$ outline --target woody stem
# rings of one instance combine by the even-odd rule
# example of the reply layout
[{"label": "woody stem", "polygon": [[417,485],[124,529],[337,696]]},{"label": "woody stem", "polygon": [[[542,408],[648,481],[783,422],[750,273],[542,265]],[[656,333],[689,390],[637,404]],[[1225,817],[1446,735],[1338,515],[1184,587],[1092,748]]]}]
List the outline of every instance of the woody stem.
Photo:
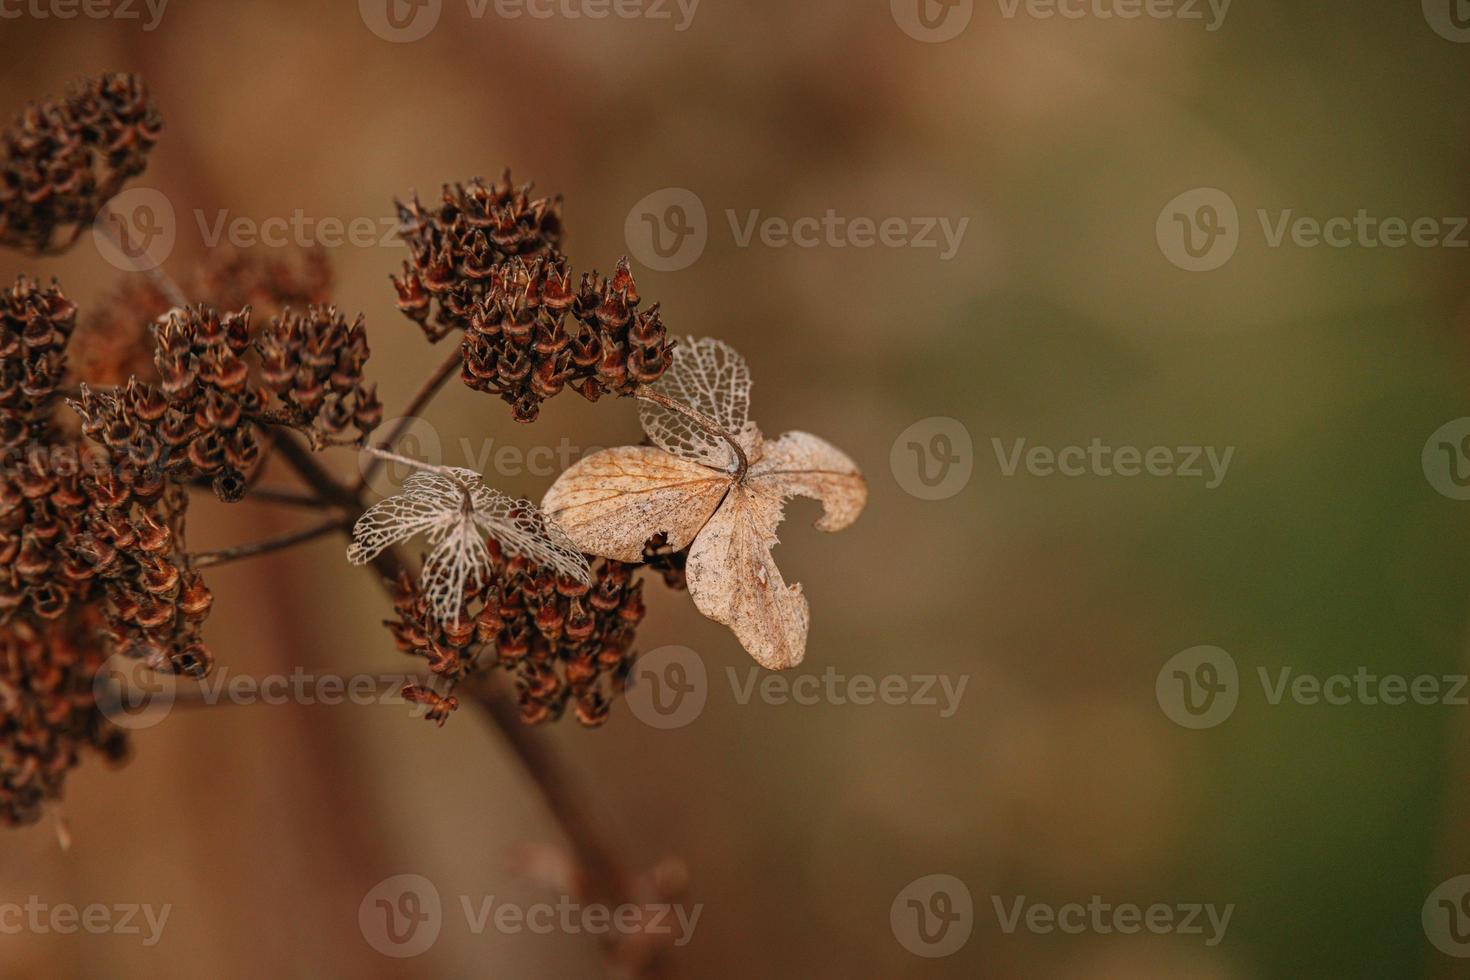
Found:
[{"label": "woody stem", "polygon": [[220,565],[242,559],[277,552],[316,539],[349,526],[341,516],[335,516],[294,532],[274,538],[211,552],[198,553],[184,557],[192,568],[198,569]]},{"label": "woody stem", "polygon": [[[455,346],[446,359],[423,384],[411,400],[393,426],[378,444],[378,449],[389,450],[411,426],[418,413],[424,409],[446,382],[460,367],[463,362],[463,354],[459,346]],[[356,485],[356,489],[361,492],[385,464],[386,459],[381,456],[368,463]]]},{"label": "woody stem", "polygon": [[107,219],[93,222],[93,228],[110,240],[115,247],[133,264],[134,270],[145,274],[173,305],[183,307],[188,306],[188,299],[174,280],[159,266],[146,267],[138,260],[130,243],[125,241],[121,233]]},{"label": "woody stem", "polygon": [[749,468],[749,463],[746,453],[734,436],[706,415],[645,385],[638,385],[633,397],[659,405],[690,420],[707,433],[726,442],[732,450],[736,459],[735,480],[742,480]]},{"label": "woody stem", "polygon": [[[611,905],[621,904],[628,899],[629,878],[621,861],[602,836],[582,793],[544,735],[524,724],[514,694],[487,676],[466,680],[471,700],[484,709],[534,782],[546,806],[555,818],[575,857],[586,894]],[[308,450],[284,431],[272,432],[280,455],[312,488],[325,504],[342,506],[346,513],[340,526],[345,532],[365,510],[361,491],[350,488],[325,471]],[[389,547],[372,562],[381,575],[380,584],[393,597],[393,582],[409,564],[398,548]],[[395,455],[381,450],[369,450],[381,457]],[[400,457],[403,461],[422,468],[424,464]]]}]

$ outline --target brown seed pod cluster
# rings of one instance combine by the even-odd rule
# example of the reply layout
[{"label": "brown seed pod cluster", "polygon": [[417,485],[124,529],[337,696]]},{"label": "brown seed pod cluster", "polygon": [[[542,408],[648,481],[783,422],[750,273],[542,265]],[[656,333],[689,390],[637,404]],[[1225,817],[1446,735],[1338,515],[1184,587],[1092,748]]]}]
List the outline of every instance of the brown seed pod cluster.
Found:
[{"label": "brown seed pod cluster", "polygon": [[569,386],[591,401],[606,393],[630,395],[638,384],[656,381],[670,365],[672,346],[656,306],[640,312],[638,291],[625,259],[610,278],[585,273],[576,285],[561,249],[560,199],[532,199],[529,185],[515,187],[506,173],[494,186],[479,180],[445,191],[441,207],[426,211],[415,197],[410,205],[398,204],[401,233],[411,252],[402,277],[394,277],[400,310],[437,342],[456,330],[462,332],[463,380],[470,388],[495,394],[511,405],[514,420],[527,423],[537,419],[541,403]]},{"label": "brown seed pod cluster", "polygon": [[43,802],[60,796],[67,773],[78,764],[83,750],[94,749],[110,762],[121,762],[130,751],[125,732],[112,724],[96,704],[93,681],[105,660],[104,650],[94,641],[95,610],[85,610],[58,620],[41,623],[15,619],[0,627],[0,824],[22,826],[41,819]]},{"label": "brown seed pod cluster", "polygon": [[58,423],[57,387],[66,369],[66,346],[77,311],[56,285],[44,289],[23,277],[0,296],[0,431],[6,434],[0,473],[0,820],[13,824],[36,819],[41,801],[57,794],[81,747],[89,745],[119,759],[127,746],[96,706],[92,691],[93,677],[108,655],[120,653],[144,660],[155,669],[199,675],[208,671],[212,659],[199,634],[213,599],[200,577],[185,566],[178,549],[186,495],[126,459],[110,458],[99,449],[70,441]]},{"label": "brown seed pod cluster", "polygon": [[[250,307],[224,315],[205,305],[171,311],[155,329],[157,385],[132,380],[119,391],[100,391],[85,387],[74,406],[82,420],[83,432],[140,471],[179,480],[209,479],[220,500],[235,501],[243,497],[248,477],[261,457],[260,426],[279,423],[303,431],[318,445],[357,443],[377,426],[383,413],[374,388],[363,380],[363,369],[369,353],[361,317],[350,325],[335,308],[311,306],[303,313],[283,312],[258,334],[252,330]],[[252,383],[252,353],[259,358],[258,383]]]},{"label": "brown seed pod cluster", "polygon": [[436,343],[455,330],[465,328],[477,300],[485,293],[492,270],[513,257],[533,257],[557,250],[562,232],[560,198],[532,198],[532,184],[515,186],[508,170],[493,185],[478,177],[463,185],[444,186],[440,207],[426,209],[415,195],[408,204],[396,200],[401,236],[411,253],[401,277],[393,277],[401,311],[423,328],[427,337]]},{"label": "brown seed pod cluster", "polygon": [[[210,249],[183,288],[186,295],[201,297],[216,309],[239,309],[249,305],[258,317],[273,317],[289,309],[328,304],[334,279],[325,251],[308,248],[298,259],[267,256],[259,250]],[[154,365],[154,329],[174,305],[147,277],[124,277],[112,293],[80,322],[72,362],[74,376],[94,386],[120,386],[133,377],[150,382],[159,380]]]},{"label": "brown seed pod cluster", "polygon": [[[492,581],[468,597],[458,625],[447,626],[438,621],[413,579],[405,575],[398,581],[395,608],[399,619],[388,624],[401,651],[428,659],[430,670],[451,690],[468,674],[482,666],[499,666],[515,674],[523,719],[532,725],[561,717],[569,705],[584,726],[595,727],[607,720],[612,700],[621,692],[633,661],[632,645],[645,611],[641,582],[634,577],[638,566],[605,560],[594,560],[591,585],[541,569],[518,557],[506,557],[492,538],[488,543],[493,561]],[[453,708],[441,694],[429,699],[423,689],[415,686],[412,699],[441,711],[431,717],[441,721]]]},{"label": "brown seed pod cluster", "polygon": [[565,258],[554,254],[529,262],[516,259],[492,270],[487,291],[475,302],[463,340],[463,381],[471,388],[496,394],[512,406],[513,417],[522,423],[536,420],[541,403],[569,386],[592,402],[605,393],[628,395],[641,383],[655,382],[671,364],[673,347],[656,305],[640,313],[638,292],[625,259],[610,279],[591,274],[583,275],[579,288],[574,289]]},{"label": "brown seed pod cluster", "polygon": [[79,82],[65,97],[27,106],[0,136],[0,244],[42,253],[67,246],[128,179],[141,173],[161,131],[163,122],[139,75],[114,73]]},{"label": "brown seed pod cluster", "polygon": [[65,351],[75,326],[77,310],[55,283],[46,289],[22,275],[10,288],[0,292],[0,451],[10,456],[30,444],[48,439],[57,391],[66,371]]}]

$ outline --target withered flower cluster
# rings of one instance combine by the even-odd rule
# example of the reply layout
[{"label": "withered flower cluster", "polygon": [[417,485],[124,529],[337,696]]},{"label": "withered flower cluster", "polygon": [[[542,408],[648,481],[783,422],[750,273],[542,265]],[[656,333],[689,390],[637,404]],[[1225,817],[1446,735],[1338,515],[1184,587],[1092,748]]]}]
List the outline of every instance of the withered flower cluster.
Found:
[{"label": "withered flower cluster", "polygon": [[45,289],[23,276],[0,295],[0,431],[5,434],[0,479],[0,820],[14,824],[36,819],[41,800],[58,794],[64,773],[76,764],[78,748],[90,744],[114,759],[123,753],[122,738],[97,707],[92,692],[95,673],[113,651],[143,660],[155,669],[201,675],[212,660],[198,633],[213,599],[200,577],[183,566],[176,539],[186,501],[182,492],[124,460],[109,460],[94,448],[67,439],[56,419],[67,344],[73,333],[77,309],[55,285]]},{"label": "withered flower cluster", "polygon": [[[141,173],[162,128],[162,119],[139,76],[115,72],[80,82],[65,97],[34,104],[23,110],[0,136],[0,244],[40,253],[69,244],[128,179]],[[70,238],[57,235],[71,228]]]},{"label": "withered flower cluster", "polygon": [[[170,311],[156,330],[158,384],[132,380],[118,392],[84,388],[76,406],[85,433],[139,469],[181,481],[208,479],[221,500],[236,501],[244,495],[248,477],[261,457],[261,426],[268,424],[286,425],[306,433],[316,445],[357,443],[380,422],[383,408],[362,374],[369,351],[361,317],[350,325],[334,307],[309,306],[304,314],[287,311],[273,318],[265,330],[252,331],[250,307],[225,315],[203,305]],[[258,359],[258,382],[252,375],[252,359]]]},{"label": "withered flower cluster", "polygon": [[[218,310],[251,307],[256,316],[270,318],[290,309],[328,304],[333,283],[330,264],[323,249],[306,249],[300,259],[269,257],[258,251],[221,248],[208,250],[183,288],[187,295],[207,297]],[[144,381],[156,381],[154,329],[173,306],[168,297],[147,277],[124,277],[110,295],[79,323],[76,349],[72,359],[72,371],[79,379],[96,386],[121,386],[134,376]]]},{"label": "withered flower cluster", "polygon": [[[523,719],[529,724],[560,718],[570,704],[580,723],[593,728],[606,721],[612,700],[622,691],[633,661],[632,643],[645,611],[641,581],[635,579],[636,566],[608,560],[594,560],[592,586],[536,567],[520,557],[507,557],[493,540],[489,542],[493,564],[492,581],[469,594],[457,626],[440,623],[413,579],[405,574],[397,583],[396,620],[388,624],[401,651],[427,659],[430,671],[448,691],[479,666],[499,666],[515,675]],[[408,699],[428,705],[430,718],[441,723],[458,701],[414,685],[403,693]]]},{"label": "withered flower cluster", "polygon": [[530,185],[514,186],[507,172],[496,185],[480,181],[445,189],[441,207],[425,210],[416,197],[410,205],[398,204],[402,235],[411,252],[402,277],[394,277],[400,309],[436,343],[455,330],[462,332],[463,382],[473,389],[496,394],[509,404],[517,422],[535,421],[542,402],[569,386],[591,401],[606,393],[629,395],[641,383],[656,381],[671,363],[672,346],[656,306],[640,313],[638,291],[625,259],[610,278],[585,273],[575,287],[567,259],[560,253],[560,199],[531,199]]}]

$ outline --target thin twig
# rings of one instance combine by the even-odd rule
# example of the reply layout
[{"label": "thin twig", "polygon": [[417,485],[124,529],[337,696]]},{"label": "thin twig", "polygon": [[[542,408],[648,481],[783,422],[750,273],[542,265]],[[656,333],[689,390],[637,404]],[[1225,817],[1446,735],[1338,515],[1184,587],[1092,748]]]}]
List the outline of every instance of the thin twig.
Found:
[{"label": "thin twig", "polygon": [[93,221],[93,228],[105,236],[133,265],[135,270],[148,276],[159,290],[177,307],[187,307],[189,302],[186,296],[174,280],[158,265],[146,267],[135,257],[131,243],[124,240],[121,233],[107,220]]},{"label": "thin twig", "polygon": [[247,499],[261,502],[301,507],[320,510],[332,506],[325,503],[316,495],[283,488],[271,487],[253,487],[248,491]]},{"label": "thin twig", "polygon": [[737,464],[735,475],[737,481],[742,480],[749,468],[749,463],[746,453],[733,434],[728,432],[711,418],[645,385],[639,385],[634,392],[634,397],[653,403],[688,418],[707,433],[728,443],[736,456]]},{"label": "thin twig", "polygon": [[[411,426],[419,412],[423,410],[464,361],[462,351],[456,345],[446,359],[424,383],[405,408],[394,426],[376,446],[381,449],[390,450]],[[387,461],[380,457],[370,461],[356,484],[356,491],[362,492]]]},{"label": "thin twig", "polygon": [[216,566],[247,558],[254,557],[286,549],[315,539],[345,528],[349,524],[340,516],[334,516],[311,526],[274,538],[212,552],[199,553],[185,556],[186,563],[196,569]]}]

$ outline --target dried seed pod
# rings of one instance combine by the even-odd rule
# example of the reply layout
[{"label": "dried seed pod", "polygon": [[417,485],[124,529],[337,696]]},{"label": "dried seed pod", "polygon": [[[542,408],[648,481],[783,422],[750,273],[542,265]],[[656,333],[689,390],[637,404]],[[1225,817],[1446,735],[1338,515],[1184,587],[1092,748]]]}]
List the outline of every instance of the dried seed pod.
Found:
[{"label": "dried seed pod", "polygon": [[471,388],[496,394],[511,405],[515,420],[529,423],[537,418],[541,403],[569,386],[591,401],[607,393],[629,395],[641,384],[657,380],[672,361],[673,342],[668,337],[656,307],[638,313],[638,293],[626,260],[621,261],[614,276],[606,280],[594,273],[582,276],[579,289],[572,289],[572,276],[565,258],[554,253],[528,262],[518,258],[492,269],[483,290],[470,309],[463,340],[463,381]]},{"label": "dried seed pod", "polygon": [[39,254],[71,245],[81,227],[91,222],[105,203],[132,177],[144,171],[148,155],[160,136],[163,121],[138,75],[114,72],[80,82],[64,97],[27,106],[0,136],[0,243]]},{"label": "dried seed pod", "polygon": [[[508,558],[492,539],[492,576],[487,586],[467,592],[457,631],[443,625],[414,579],[405,573],[396,584],[396,620],[387,623],[401,651],[428,659],[432,670],[450,690],[484,661],[515,674],[523,719],[533,724],[562,717],[570,704],[582,725],[595,726],[606,720],[611,702],[622,690],[633,661],[632,645],[644,611],[640,582],[635,580],[633,566],[611,561],[594,561],[592,586],[540,568],[519,557]],[[430,716],[442,722],[448,714]]]},{"label": "dried seed pod", "polygon": [[556,251],[561,237],[561,198],[532,198],[530,184],[514,186],[508,170],[493,185],[477,177],[466,184],[444,187],[440,206],[426,209],[415,195],[409,202],[396,202],[400,226],[399,233],[411,252],[402,277],[394,277],[401,311],[420,325],[435,343],[453,330],[465,328],[465,319],[475,300],[482,295],[494,268],[512,257],[531,257]]}]

